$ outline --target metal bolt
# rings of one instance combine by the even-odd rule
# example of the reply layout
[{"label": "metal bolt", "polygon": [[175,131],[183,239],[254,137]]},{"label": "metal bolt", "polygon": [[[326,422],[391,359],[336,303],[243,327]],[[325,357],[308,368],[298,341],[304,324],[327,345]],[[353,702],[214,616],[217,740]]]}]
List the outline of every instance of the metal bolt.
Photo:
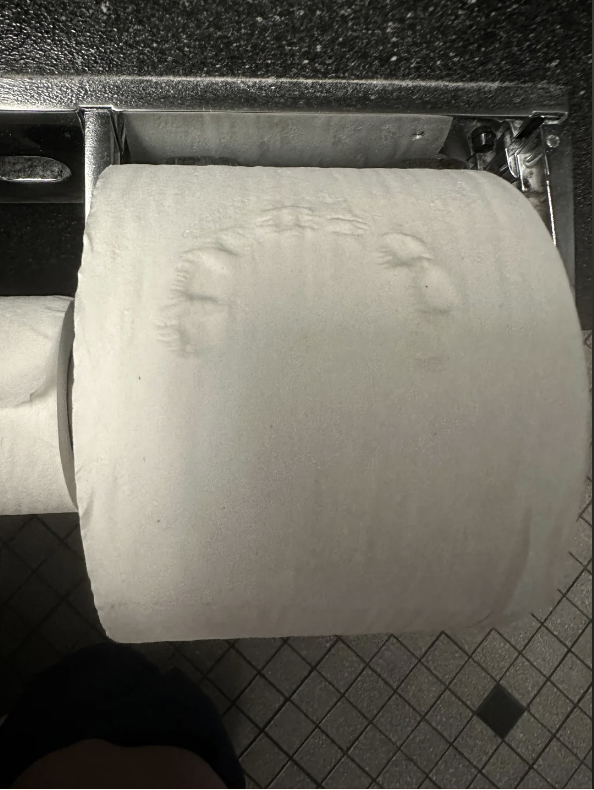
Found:
[{"label": "metal bolt", "polygon": [[560,143],[560,139],[558,135],[553,133],[548,133],[545,138],[547,146],[552,149],[557,148]]},{"label": "metal bolt", "polygon": [[473,130],[471,137],[472,146],[474,151],[478,153],[484,153],[493,149],[496,141],[496,133],[488,126],[482,125]]}]

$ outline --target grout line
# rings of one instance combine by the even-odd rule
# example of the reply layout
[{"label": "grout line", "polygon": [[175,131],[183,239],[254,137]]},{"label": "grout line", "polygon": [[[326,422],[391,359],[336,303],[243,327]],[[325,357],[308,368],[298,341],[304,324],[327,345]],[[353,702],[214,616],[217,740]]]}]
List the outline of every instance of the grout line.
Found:
[{"label": "grout line", "polygon": [[[317,722],[311,718],[308,714],[296,705],[302,714],[314,725],[314,729],[320,729],[323,734],[340,750],[342,756],[340,759],[346,756],[350,759],[368,776],[369,776],[372,782],[376,782],[377,778],[370,775],[368,771],[359,764],[354,758],[350,756],[349,752],[344,749],[340,745],[336,743],[332,737],[321,728],[321,723],[335,708],[339,703],[343,697],[345,698],[348,691],[365,670],[367,667],[375,674],[384,682],[383,680],[370,664],[370,663],[385,645],[389,640],[392,635],[388,635],[384,641],[377,648],[371,657],[366,661],[359,656],[349,645],[345,643],[341,637],[336,637],[336,641],[331,644],[327,649],[314,663],[315,664],[310,664],[310,669],[307,674],[296,689],[292,693],[288,698],[282,691],[284,701],[278,709],[276,710],[262,727],[252,720],[248,713],[247,713],[240,708],[241,712],[245,714],[250,721],[258,728],[259,732],[253,739],[245,748],[242,753],[243,754],[249,749],[252,744],[256,741],[260,734],[264,733],[273,740],[273,742],[281,748],[283,752],[285,751],[273,738],[266,733],[266,729],[286,702],[291,701],[293,696],[296,692],[307,680],[313,673],[326,656],[330,653],[333,648],[340,642],[346,647],[358,656],[363,663],[363,667],[360,671],[355,677],[351,683],[344,692],[341,692],[330,680],[320,673],[321,677],[333,688],[338,692],[339,698],[329,711],[325,714],[319,722]],[[366,725],[362,733],[358,735],[354,742],[348,747],[351,749],[364,732],[368,729],[369,726],[373,724],[373,720],[370,720],[355,704],[354,706],[355,708],[365,721]],[[397,693],[396,689],[395,689],[390,685],[392,684],[388,684],[392,692],[386,701],[381,707],[376,714],[374,718],[378,716],[381,711],[390,701]],[[282,647],[282,644],[275,653],[271,657],[262,668],[262,670],[257,670],[259,675],[261,673],[265,680],[266,678],[262,673],[265,668],[273,659]],[[395,748],[395,753],[391,756],[390,760],[401,750],[398,746],[391,741],[388,737],[387,739],[391,742]],[[414,670],[415,666],[419,663],[419,659],[417,659],[414,666],[411,669],[409,673],[407,673],[406,677]],[[399,644],[409,652],[407,648],[395,637]],[[310,776],[313,781],[317,783],[317,780]],[[253,680],[247,685],[246,690],[253,681]],[[295,761],[297,765],[301,768],[303,767]],[[303,744],[301,744],[296,751],[300,749]],[[215,683],[215,685],[219,691],[221,691]],[[411,731],[410,736],[416,727]],[[334,770],[334,765],[330,772]],[[328,778],[328,774],[323,781]],[[307,738],[311,737],[312,732]],[[428,652],[429,648],[428,649],[424,652]],[[425,773],[424,769],[420,769],[424,772]],[[257,669],[253,664],[251,665]],[[273,683],[272,685],[277,688]],[[440,637],[437,637],[435,641]],[[294,648],[291,649],[295,650]],[[214,670],[214,664],[213,667]]]},{"label": "grout line", "polygon": [[[33,516],[39,519],[50,532],[63,543],[67,545],[66,541],[72,534],[76,529],[80,529],[80,518],[78,521],[70,530],[67,535],[63,537],[59,534],[43,519],[42,515],[47,515],[45,514]],[[72,515],[70,512],[68,515]],[[82,532],[81,534],[81,540],[82,538]]]},{"label": "grout line", "polygon": [[[49,609],[48,612],[35,623],[12,651],[13,657],[32,636],[36,636],[48,645],[50,649],[63,657],[71,650],[64,653],[53,646],[41,631],[43,625],[64,603],[68,604],[83,621],[88,626],[93,630],[97,631],[96,627],[75,607],[70,603],[69,598],[77,589],[83,585],[86,577],[82,577],[70,590],[62,594],[55,594],[59,596],[54,606]],[[23,619],[25,619],[15,607],[10,606],[10,602],[16,595],[32,577],[37,575],[37,571],[31,571],[30,575],[20,586],[15,589],[2,605],[10,608]],[[47,585],[54,593],[57,592],[42,578],[43,583]],[[19,556],[11,549],[12,553]]]},{"label": "grout line", "polygon": [[2,602],[2,606],[6,605],[11,599],[30,579],[33,574],[34,576],[34,571],[31,570],[30,566],[21,559],[17,552],[14,551],[9,545],[5,543],[0,548],[0,560],[2,555],[2,551],[6,551],[11,554],[21,563],[26,567],[30,574],[18,585],[10,593]]},{"label": "grout line", "polygon": [[[57,552],[59,547],[57,546],[34,568],[20,556],[18,552],[10,545],[14,540],[33,519],[38,519],[50,532],[59,542],[63,546],[73,553],[78,559],[82,558],[67,544],[66,540],[58,535],[38,516],[33,515],[27,520],[11,538],[9,542],[0,541],[15,557],[29,569],[30,575],[16,588],[12,591],[4,603],[6,603],[30,580],[31,576],[36,575],[47,560],[48,560]],[[88,573],[85,560],[83,556],[82,561],[85,566],[85,574],[88,579]],[[78,527],[75,526],[69,533],[68,538]],[[41,574],[42,581],[46,584],[43,574]],[[55,592],[49,584],[50,589]],[[75,587],[81,583],[79,582]]]},{"label": "grout line", "polygon": [[[300,764],[293,760],[294,755],[289,755],[282,745],[272,738],[266,731],[267,728],[280,710],[292,697],[287,697],[281,692],[283,697],[283,701],[270,717],[266,720],[264,725],[260,725],[252,719],[248,712],[245,711],[237,705],[237,701],[242,694],[249,688],[256,679],[255,676],[241,693],[232,701],[232,705],[236,706],[256,728],[257,732],[252,739],[243,749],[240,755],[238,755],[239,759],[245,754],[258,739],[261,735],[265,735],[272,740],[276,747],[280,749],[291,761],[292,759],[317,786],[318,781],[306,771]],[[277,687],[262,674],[262,672],[280,651],[284,645],[288,643],[284,637],[282,642],[260,670],[245,656],[239,653],[257,672],[257,674],[262,676],[266,680],[276,689]],[[213,671],[216,666],[230,650],[235,648],[230,646],[209,670],[209,674]],[[299,689],[313,673],[316,668],[310,664],[310,669],[305,677],[298,687]],[[316,666],[330,651],[337,642],[333,642],[328,648],[324,654],[316,661]],[[319,724],[312,719],[303,711],[299,709],[314,726],[314,730],[319,728]],[[280,770],[271,780],[272,783],[286,766],[286,762]],[[217,689],[221,693],[221,689],[207,676],[205,676]],[[296,751],[300,749],[303,744],[301,744]],[[225,698],[228,695],[224,694]],[[306,738],[304,743],[308,740]]]},{"label": "grout line", "polygon": [[0,537],[0,543],[4,543],[4,545],[8,546],[10,542],[16,538],[22,531],[26,525],[30,523],[33,519],[37,517],[35,514],[24,515],[25,520],[18,528],[16,532],[12,535],[8,541]]},{"label": "grout line", "polygon": [[[394,636],[399,645],[412,655],[415,660],[414,664],[409,671],[395,689],[391,684],[387,684],[391,687],[392,692],[386,701],[375,714],[374,719],[378,716],[381,712],[397,694],[400,687],[417,667],[422,662],[421,659],[415,657],[408,649],[395,635],[390,635],[389,635],[381,645],[364,665],[360,672],[356,676],[348,687],[342,692],[330,681],[322,675],[327,682],[340,694],[339,698],[335,704],[323,718],[325,718],[338,704],[343,697],[349,701],[346,695],[350,689],[365,670],[367,667],[383,681],[381,677],[370,664],[373,659],[385,645],[391,636]],[[427,715],[433,708],[444,694],[440,694],[438,698],[428,711],[426,714],[421,714],[421,719],[408,735],[403,745],[414,733],[417,729],[425,720]],[[351,757],[349,752],[343,750],[323,729],[322,731],[340,750],[343,754],[343,756],[348,756],[369,776],[371,775],[357,762],[355,758]],[[349,748],[350,750],[370,725],[374,724],[374,720],[369,719],[355,704],[355,707],[366,722],[366,726],[361,734]],[[444,693],[449,687],[440,680],[431,669],[424,664],[422,664],[425,669],[438,680],[440,684],[444,686]],[[439,639],[443,632],[436,637],[428,648],[424,651],[423,656],[425,656]],[[391,761],[398,752],[402,751],[402,747],[397,746],[389,737],[388,739],[396,749],[390,760]],[[409,759],[422,771],[426,779],[429,775],[425,770],[425,769],[418,765],[403,751],[408,760]],[[455,693],[450,689],[451,693],[466,707],[470,709],[463,701],[459,699]],[[338,637],[337,641],[341,641],[347,647],[352,650],[349,646],[344,643],[341,637]],[[316,727],[321,729],[320,724],[322,723],[316,723],[309,719],[314,723]],[[465,666],[469,659],[467,656],[467,661],[464,662],[463,666]],[[375,782],[377,778],[371,777],[372,781]],[[461,651],[466,655],[467,655],[466,651]],[[386,766],[383,767],[382,771],[384,771]],[[459,668],[461,672],[463,667]],[[421,713],[418,710],[417,713]],[[332,647],[336,644],[335,642]],[[306,677],[303,682],[307,679]]]},{"label": "grout line", "polygon": [[[379,646],[375,652],[364,666],[351,683],[344,693],[340,692],[334,684],[330,681],[323,675],[319,673],[322,678],[333,688],[339,693],[339,697],[335,704],[331,708],[326,714],[325,713],[319,723],[314,720],[294,702],[293,702],[303,715],[314,725],[314,729],[310,735],[305,739],[304,744],[317,728],[320,729],[323,734],[339,749],[341,753],[341,757],[337,763],[345,756],[350,756],[347,751],[343,749],[340,745],[336,743],[332,737],[321,728],[321,723],[335,708],[339,703],[342,698],[346,696],[346,692],[361,674],[369,663],[381,649],[383,647],[390,637],[388,636],[384,642]],[[266,733],[266,729],[286,702],[291,701],[293,696],[302,685],[312,676],[314,672],[318,671],[317,668],[323,660],[332,650],[340,641],[345,644],[340,637],[336,637],[336,641],[333,642],[327,649],[314,663],[314,665],[310,664],[310,669],[299,685],[292,693],[290,698],[283,694],[284,701],[279,707],[272,715],[267,721],[265,725],[261,728],[261,732],[256,735],[250,744],[243,750],[242,754],[244,754],[247,750],[257,739],[261,733],[265,733],[269,737],[271,738],[276,745],[280,747],[281,745],[276,742],[273,738]],[[367,728],[371,722],[357,707],[356,709],[365,720],[367,724],[363,731],[364,732]],[[315,784],[318,784],[318,781],[308,774],[301,764],[294,760],[299,767],[310,777]],[[354,761],[364,772],[368,776],[369,776],[372,782],[376,781],[376,778],[372,777],[364,768]],[[280,647],[274,654],[266,663],[262,668],[263,671],[265,668],[279,651],[281,649]],[[388,699],[385,704],[387,704],[392,698],[396,692],[392,688],[392,693]],[[333,766],[329,773],[325,776],[323,782],[327,779],[330,773],[334,770],[335,766]],[[349,748],[351,748],[358,739],[363,733],[360,734],[354,742]],[[302,746],[303,744],[300,744],[295,753],[296,754]],[[249,717],[251,721],[253,721],[246,712],[242,710],[242,712]],[[344,645],[351,650],[353,650],[348,645]],[[258,672],[262,675],[262,670]],[[272,685],[277,688],[273,683]],[[357,657],[361,658],[360,656]],[[281,750],[285,751],[284,749]]]},{"label": "grout line", "polygon": [[[375,715],[374,720],[381,712],[381,711],[396,694],[401,685],[405,682],[406,678],[411,674],[419,663],[422,663],[423,667],[438,679],[441,684],[445,686],[445,688],[444,692],[445,694],[445,690],[449,690],[452,695],[468,709],[472,712],[473,716],[476,716],[476,711],[472,711],[472,710],[464,701],[460,699],[453,689],[451,689],[451,684],[468,663],[468,662],[479,648],[492,632],[490,630],[472,652],[469,656],[468,652],[463,649],[462,648],[462,652],[466,655],[467,655],[467,659],[464,663],[460,668],[454,677],[450,680],[449,684],[444,684],[442,680],[435,675],[436,674],[431,671],[430,667],[428,667],[422,662],[421,658],[416,658],[415,656],[416,660],[415,665],[401,682],[398,686],[397,689],[393,689],[393,692],[385,703],[378,711]],[[556,733],[558,733],[563,726],[576,709],[577,708],[579,708],[579,702],[577,703],[573,703],[572,707],[565,718],[562,721],[558,728],[557,728],[555,733],[551,733],[551,731],[545,726],[540,722],[539,723],[547,732],[550,736],[550,737],[543,748],[542,749],[538,754],[536,758],[532,761],[532,764],[528,764],[528,762],[525,757],[524,757],[517,752],[505,739],[500,739],[501,742],[495,751],[494,754],[500,749],[502,744],[505,743],[508,748],[512,751],[525,763],[529,765],[528,770],[524,776],[523,776],[521,781],[524,779],[527,774],[535,765],[538,760],[554,740],[557,739]],[[422,716],[420,720],[417,725],[413,729],[408,736],[406,740],[407,740],[411,737],[421,724],[422,723],[426,720],[429,714],[437,704],[443,695],[442,693],[435,702],[425,714],[422,714]],[[553,683],[552,678],[552,676],[558,667],[565,659],[570,651],[570,649],[566,648],[566,651],[563,657],[560,661],[558,665],[552,670],[551,675],[548,676],[541,672],[546,679],[556,688],[558,687]],[[428,775],[424,768],[418,765],[414,759],[410,757],[404,752],[403,752],[407,757],[409,759],[425,774],[425,778],[430,777],[430,773]],[[345,691],[345,692],[341,694],[341,697],[346,697],[347,692],[356,681],[357,679],[361,674],[364,670],[365,666],[361,671],[355,678],[349,686]],[[501,638],[511,646],[518,655],[522,655],[522,651],[520,651],[514,646],[509,643],[507,639],[497,631],[497,632]],[[500,685],[500,681],[496,680],[491,673],[479,664],[479,665],[494,682],[498,685]],[[440,638],[442,634],[438,635],[431,645],[421,656],[425,656],[438,639]],[[450,741],[446,738],[442,735],[444,734],[439,733],[449,745],[448,749],[453,746],[456,748],[455,746],[455,742],[454,741]],[[378,649],[374,655],[369,660],[366,665],[369,666],[370,661],[376,656],[379,651],[384,646],[387,641],[387,640]],[[395,752],[390,759],[391,760],[398,752],[402,751],[402,747],[399,747],[391,741],[394,746],[395,746],[396,750]],[[367,716],[363,715],[361,711],[359,711],[363,717],[366,721],[368,726],[371,724],[373,724],[373,720],[368,720]],[[320,726],[321,722],[317,723],[310,719],[310,720],[314,725],[316,728],[320,728],[321,730]],[[470,764],[478,771],[480,772],[483,770],[479,768],[469,760]],[[350,757],[350,754],[349,754],[339,747],[338,744],[334,744],[340,749],[343,754]],[[583,692],[583,693],[580,697],[580,701],[582,700],[587,693],[588,690],[587,690]],[[326,678],[324,679],[331,684],[334,688],[336,688],[333,683]],[[521,707],[523,707],[525,712],[529,712],[529,708],[524,706]],[[527,657],[523,657],[533,666],[535,666],[529,660]],[[377,781],[377,777],[371,777],[371,778],[373,782]],[[536,618],[538,622],[539,622],[541,627],[545,625],[543,623]],[[369,776],[368,772],[361,766],[358,766],[363,769],[365,773]],[[374,667],[370,667],[371,671],[374,671],[375,674],[377,674],[373,668]],[[333,743],[334,743],[333,739],[325,733],[323,734],[326,734],[330,739]],[[581,659],[580,658],[576,656],[577,659],[581,661]],[[557,689],[563,693],[565,697],[566,695],[560,690],[562,689]],[[433,726],[428,721],[429,726]],[[446,636],[448,636],[447,633],[443,632]],[[536,669],[540,672],[537,667],[533,667]],[[333,643],[332,647],[335,647],[333,646],[337,643]],[[577,755],[573,755],[575,756],[579,759],[580,759]],[[549,629],[545,629],[551,633]],[[399,644],[403,644],[399,641],[398,639]],[[306,677],[302,682],[305,682]],[[321,658],[318,660],[320,661],[323,659]],[[333,710],[335,706],[332,706],[334,707],[330,710]],[[359,765],[356,761],[356,759],[355,761],[357,765]],[[557,606],[560,601],[555,605]],[[527,647],[530,642],[525,646]],[[341,700],[339,699],[336,704]],[[381,770],[384,771],[385,767]],[[343,640],[339,638],[341,642]],[[405,647],[407,646],[403,645],[401,646]],[[291,698],[285,698],[287,700]],[[391,688],[393,688],[390,683]],[[489,762],[487,760],[487,762],[485,765]],[[535,695],[534,699],[537,696]],[[351,759],[354,759],[354,758],[351,757]],[[493,629],[491,630],[495,630],[497,629]],[[308,673],[308,677],[310,673]],[[380,679],[382,679],[380,675]],[[392,740],[390,739],[388,738],[388,740]],[[352,745],[351,747],[348,748],[352,748]],[[570,753],[574,754],[573,752]],[[491,758],[488,759],[492,759],[492,756]],[[313,780],[313,777],[309,777],[312,778]],[[554,633],[553,636],[555,636]],[[586,666],[585,663],[584,666]],[[337,691],[339,691],[338,688]],[[359,710],[358,707],[357,710]],[[323,729],[322,732],[324,732]],[[563,646],[566,647],[565,645]],[[514,661],[516,660],[515,658]],[[585,662],[580,662],[583,663]],[[362,736],[357,736],[360,737]]]}]

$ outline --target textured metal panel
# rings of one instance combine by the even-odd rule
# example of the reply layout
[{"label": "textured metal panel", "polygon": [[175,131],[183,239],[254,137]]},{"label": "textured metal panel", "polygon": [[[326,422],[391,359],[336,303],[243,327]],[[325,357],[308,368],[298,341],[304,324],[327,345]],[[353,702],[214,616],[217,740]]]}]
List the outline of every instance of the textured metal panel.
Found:
[{"label": "textured metal panel", "polygon": [[168,113],[148,112],[125,112],[124,117],[127,141],[132,162],[157,164],[169,159],[189,157],[203,157],[229,159],[240,165],[311,167],[387,167],[405,158],[436,156],[443,145],[451,125],[450,117],[391,114],[281,113],[185,112]]},{"label": "textured metal panel", "polygon": [[567,109],[565,91],[558,86],[543,84],[426,82],[418,81],[263,79],[195,77],[65,76],[15,76],[0,77],[0,109],[76,109],[81,107],[106,106],[122,110],[233,110],[262,111],[285,110],[409,112],[480,116],[524,116],[533,113],[564,113]]}]

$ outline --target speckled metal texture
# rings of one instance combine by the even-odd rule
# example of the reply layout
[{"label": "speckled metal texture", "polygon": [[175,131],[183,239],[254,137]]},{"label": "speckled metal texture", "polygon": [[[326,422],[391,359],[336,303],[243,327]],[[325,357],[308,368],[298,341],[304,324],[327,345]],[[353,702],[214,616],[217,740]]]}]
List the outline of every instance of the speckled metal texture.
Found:
[{"label": "speckled metal texture", "polygon": [[0,110],[70,110],[85,106],[108,106],[116,110],[207,111],[211,110],[252,111],[298,110],[305,111],[350,111],[442,113],[479,117],[528,115],[533,112],[563,114],[566,110],[566,92],[562,87],[546,84],[536,86],[513,83],[423,81],[407,80],[327,80],[260,78],[224,78],[97,76],[60,76],[9,75],[0,78]]},{"label": "speckled metal texture", "polygon": [[[180,75],[316,78],[539,82],[566,85],[570,91],[570,112],[574,150],[578,303],[584,326],[591,326],[591,13],[585,0],[514,0],[503,5],[492,0],[254,0],[248,2],[189,0],[173,3],[160,0],[65,0],[14,0],[0,8],[0,73]],[[21,207],[20,220],[10,228],[11,239],[34,232],[26,207]],[[9,208],[0,206],[0,225],[8,221]],[[0,292],[10,286],[2,272]]]}]

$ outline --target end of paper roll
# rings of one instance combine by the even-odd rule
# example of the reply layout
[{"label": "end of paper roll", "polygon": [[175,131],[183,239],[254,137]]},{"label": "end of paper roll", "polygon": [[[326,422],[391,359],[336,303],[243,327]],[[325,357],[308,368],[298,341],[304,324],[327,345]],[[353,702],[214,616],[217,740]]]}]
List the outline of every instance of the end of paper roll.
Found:
[{"label": "end of paper roll", "polygon": [[543,222],[522,194],[502,179],[485,172],[371,169],[124,165],[106,169],[94,193],[76,299],[74,430],[81,525],[89,573],[101,622],[111,638],[126,642],[280,636],[450,630],[513,619],[536,609],[548,596],[578,504],[585,459],[588,393],[578,321],[562,261]]},{"label": "end of paper roll", "polygon": [[72,510],[77,510],[76,488],[74,467],[73,444],[71,426],[71,398],[73,378],[74,309],[73,300],[69,305],[65,315],[59,345],[57,368],[57,391],[56,398],[59,447],[61,462],[64,475],[64,479],[72,504]]},{"label": "end of paper roll", "polygon": [[3,374],[0,391],[0,514],[15,515],[76,511],[76,501],[73,454],[68,422],[67,391],[67,374],[74,338],[73,301],[70,297],[56,296],[0,297],[0,368]]}]

